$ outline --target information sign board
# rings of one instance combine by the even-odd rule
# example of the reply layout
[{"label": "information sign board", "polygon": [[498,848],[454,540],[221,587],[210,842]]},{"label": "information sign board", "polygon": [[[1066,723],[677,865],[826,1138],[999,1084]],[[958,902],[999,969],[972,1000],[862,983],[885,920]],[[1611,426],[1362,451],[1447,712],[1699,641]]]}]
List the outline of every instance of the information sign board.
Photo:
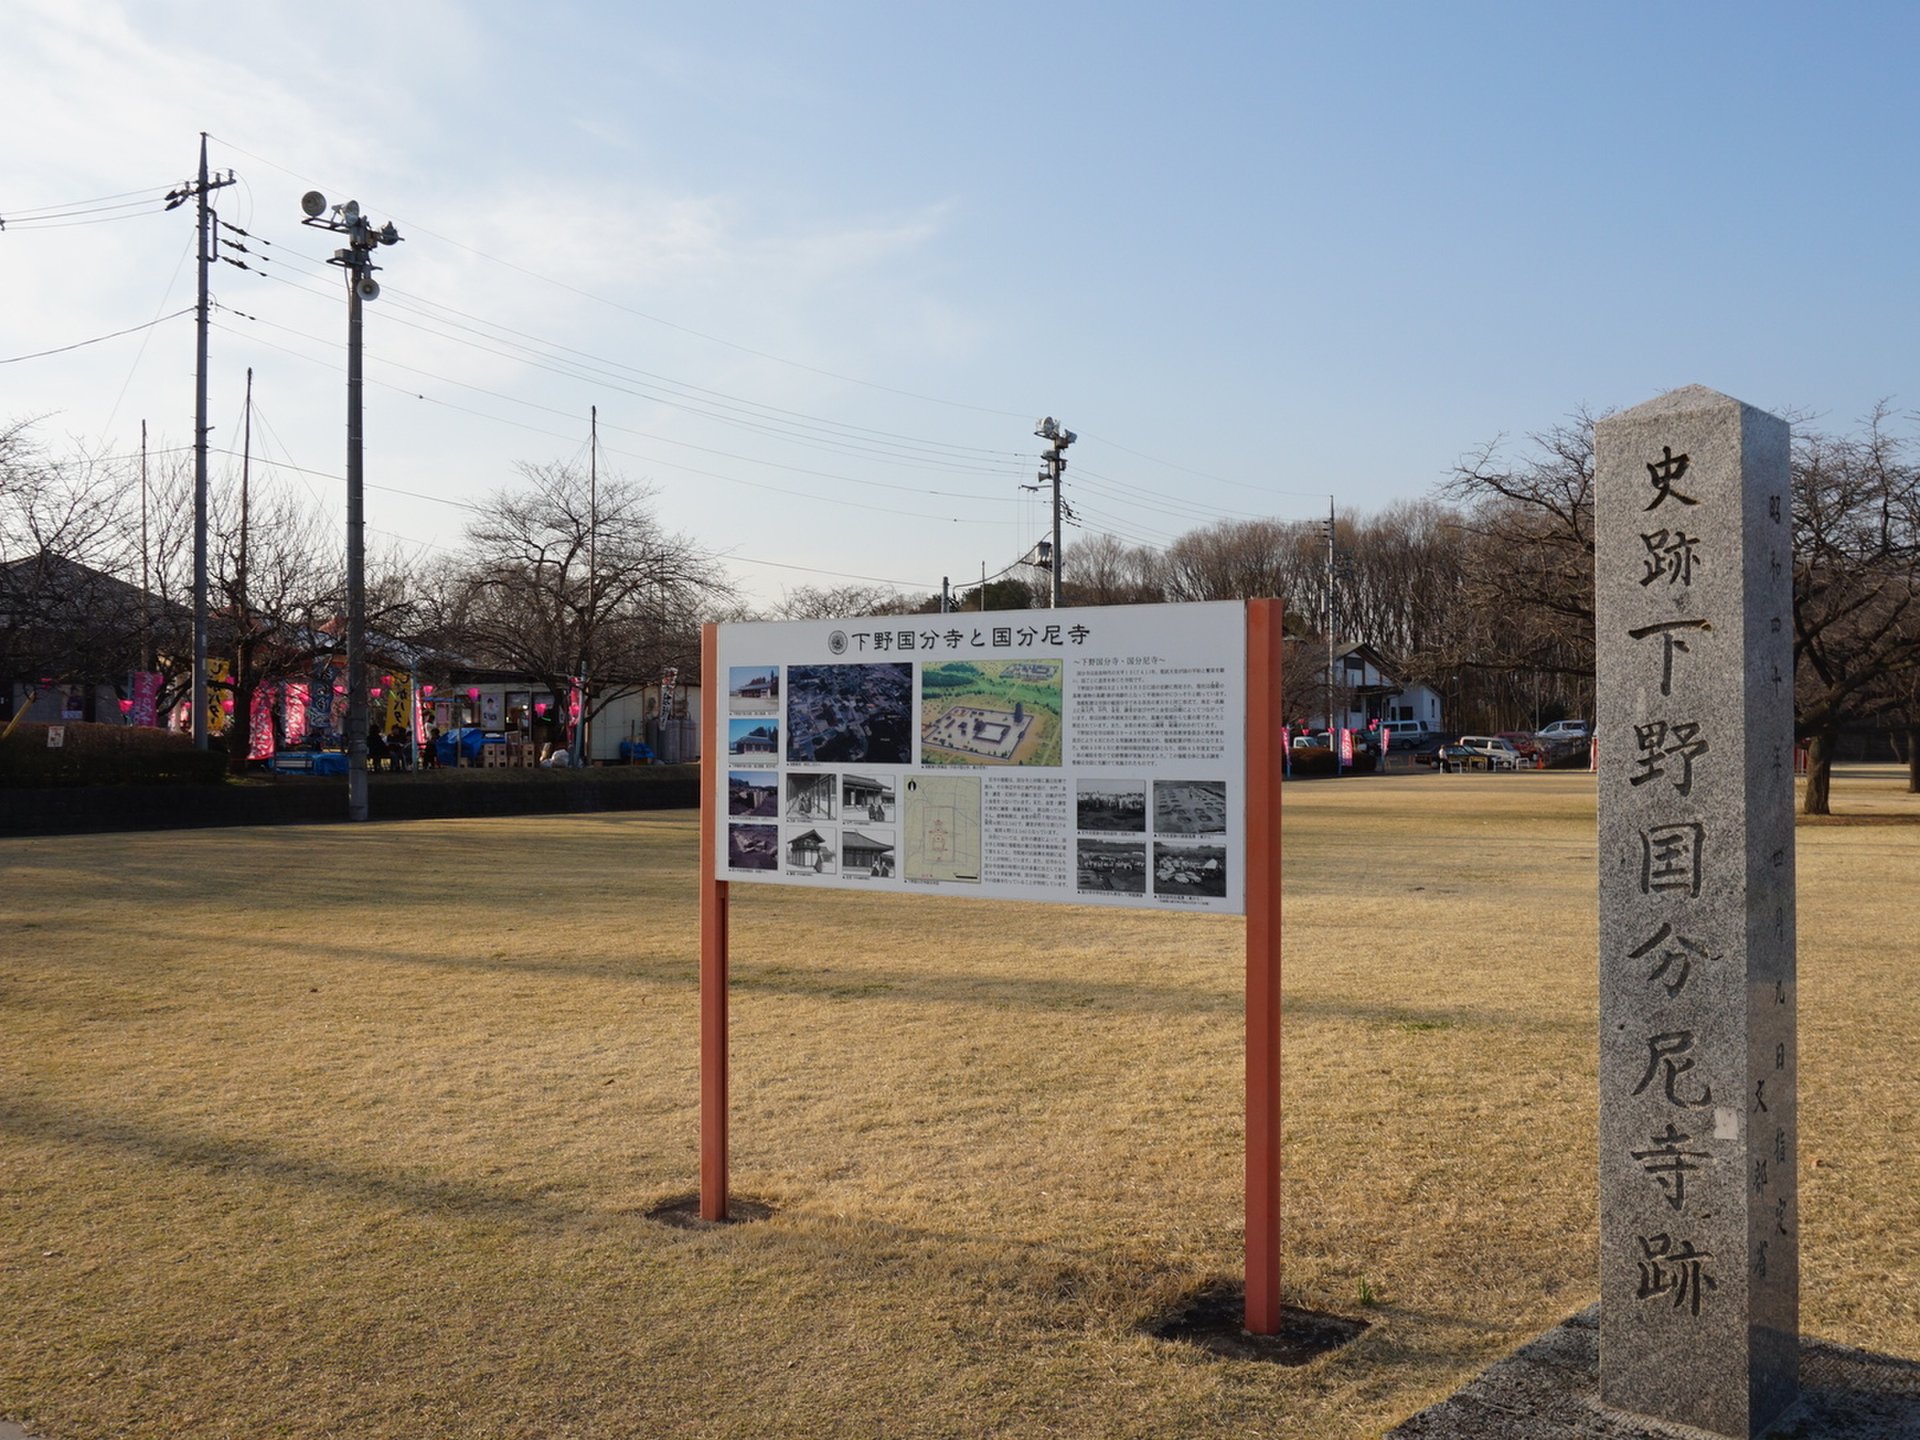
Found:
[{"label": "information sign board", "polygon": [[718,678],[723,688],[714,763],[715,875],[722,880],[1239,913],[1245,910],[1246,607],[1230,602],[731,624],[716,627]]}]

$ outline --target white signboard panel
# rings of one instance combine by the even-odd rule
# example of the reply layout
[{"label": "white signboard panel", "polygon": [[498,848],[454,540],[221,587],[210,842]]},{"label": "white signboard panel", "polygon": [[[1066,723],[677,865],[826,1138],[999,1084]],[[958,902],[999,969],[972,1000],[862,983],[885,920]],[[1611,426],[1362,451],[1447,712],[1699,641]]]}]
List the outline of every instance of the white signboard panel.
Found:
[{"label": "white signboard panel", "polygon": [[723,880],[1239,913],[1244,911],[1245,607],[1231,602],[722,625],[717,629],[721,708],[713,780],[719,817],[717,876]]}]

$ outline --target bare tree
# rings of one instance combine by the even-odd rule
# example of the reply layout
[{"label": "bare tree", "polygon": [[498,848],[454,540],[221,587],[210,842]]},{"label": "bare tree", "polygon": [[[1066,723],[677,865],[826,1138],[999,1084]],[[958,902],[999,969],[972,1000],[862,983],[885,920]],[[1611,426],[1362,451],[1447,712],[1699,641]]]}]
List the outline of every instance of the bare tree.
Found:
[{"label": "bare tree", "polygon": [[1094,534],[1076,542],[1071,549],[1071,565],[1064,578],[1065,600],[1074,605],[1103,605],[1157,603],[1166,599],[1165,564],[1160,552],[1143,545],[1131,545],[1110,534]]},{"label": "bare tree", "polygon": [[[783,593],[782,600],[774,607],[770,618],[780,620],[825,619],[844,617],[900,615],[918,613],[927,608],[930,596],[908,595],[889,586],[873,584],[850,584],[836,587],[799,586]],[[930,599],[937,608],[938,599],[936,595]]]},{"label": "bare tree", "polygon": [[733,593],[714,557],[660,526],[649,505],[650,489],[617,477],[600,476],[596,488],[578,467],[556,464],[521,464],[525,488],[494,493],[466,530],[467,548],[440,615],[446,638],[484,664],[518,670],[536,678],[560,702],[576,676],[589,675],[588,716],[655,679],[667,665],[698,668],[698,616]]},{"label": "bare tree", "polygon": [[1830,770],[1843,723],[1889,704],[1909,689],[1920,664],[1920,469],[1909,458],[1911,443],[1889,432],[1891,413],[1884,402],[1874,408],[1859,436],[1835,437],[1805,428],[1795,432],[1793,462],[1795,696],[1798,733],[1809,742],[1809,771],[1803,812],[1812,815],[1830,814]]}]

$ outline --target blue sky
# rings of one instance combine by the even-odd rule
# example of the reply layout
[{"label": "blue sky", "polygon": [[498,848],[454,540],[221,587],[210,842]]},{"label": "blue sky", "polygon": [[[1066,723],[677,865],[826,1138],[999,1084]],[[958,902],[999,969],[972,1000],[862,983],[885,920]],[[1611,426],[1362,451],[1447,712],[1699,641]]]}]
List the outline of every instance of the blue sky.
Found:
[{"label": "blue sky", "polygon": [[[928,588],[1002,569],[1044,533],[1033,419],[1051,413],[1081,434],[1066,475],[1087,527],[1154,544],[1221,516],[1304,517],[1426,495],[1459,457],[1488,441],[1695,382],[1844,429],[1884,396],[1916,409],[1912,56],[1920,51],[1920,12],[1903,5],[896,6],[411,3],[344,14],[311,5],[15,2],[0,63],[0,111],[15,138],[0,174],[0,361],[139,325],[192,303],[190,212],[48,220],[70,202],[163,189],[189,175],[202,129],[216,167],[237,172],[220,213],[271,245],[267,276],[217,266],[211,377],[216,445],[237,445],[243,371],[253,365],[269,482],[342,511],[345,307],[323,234],[297,225],[299,194],[314,186],[402,229],[367,317],[367,469],[371,538],[423,558],[456,543],[473,497],[516,481],[511,462],[579,460],[593,404],[611,468],[654,487],[662,520],[719,553],[751,599],[859,576]],[[49,414],[45,430],[117,452],[191,442],[193,336],[186,317],[64,354],[0,365],[0,417]]]}]

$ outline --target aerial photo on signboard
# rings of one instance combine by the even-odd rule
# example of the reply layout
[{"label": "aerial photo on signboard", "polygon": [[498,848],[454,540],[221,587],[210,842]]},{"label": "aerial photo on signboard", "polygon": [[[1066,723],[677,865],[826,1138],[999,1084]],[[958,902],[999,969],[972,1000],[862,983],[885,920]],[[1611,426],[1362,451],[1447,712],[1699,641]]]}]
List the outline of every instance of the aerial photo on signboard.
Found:
[{"label": "aerial photo on signboard", "polygon": [[923,763],[931,765],[1017,765],[1058,766],[1061,762],[1062,664],[1057,660],[949,662],[922,667],[921,737]]}]

